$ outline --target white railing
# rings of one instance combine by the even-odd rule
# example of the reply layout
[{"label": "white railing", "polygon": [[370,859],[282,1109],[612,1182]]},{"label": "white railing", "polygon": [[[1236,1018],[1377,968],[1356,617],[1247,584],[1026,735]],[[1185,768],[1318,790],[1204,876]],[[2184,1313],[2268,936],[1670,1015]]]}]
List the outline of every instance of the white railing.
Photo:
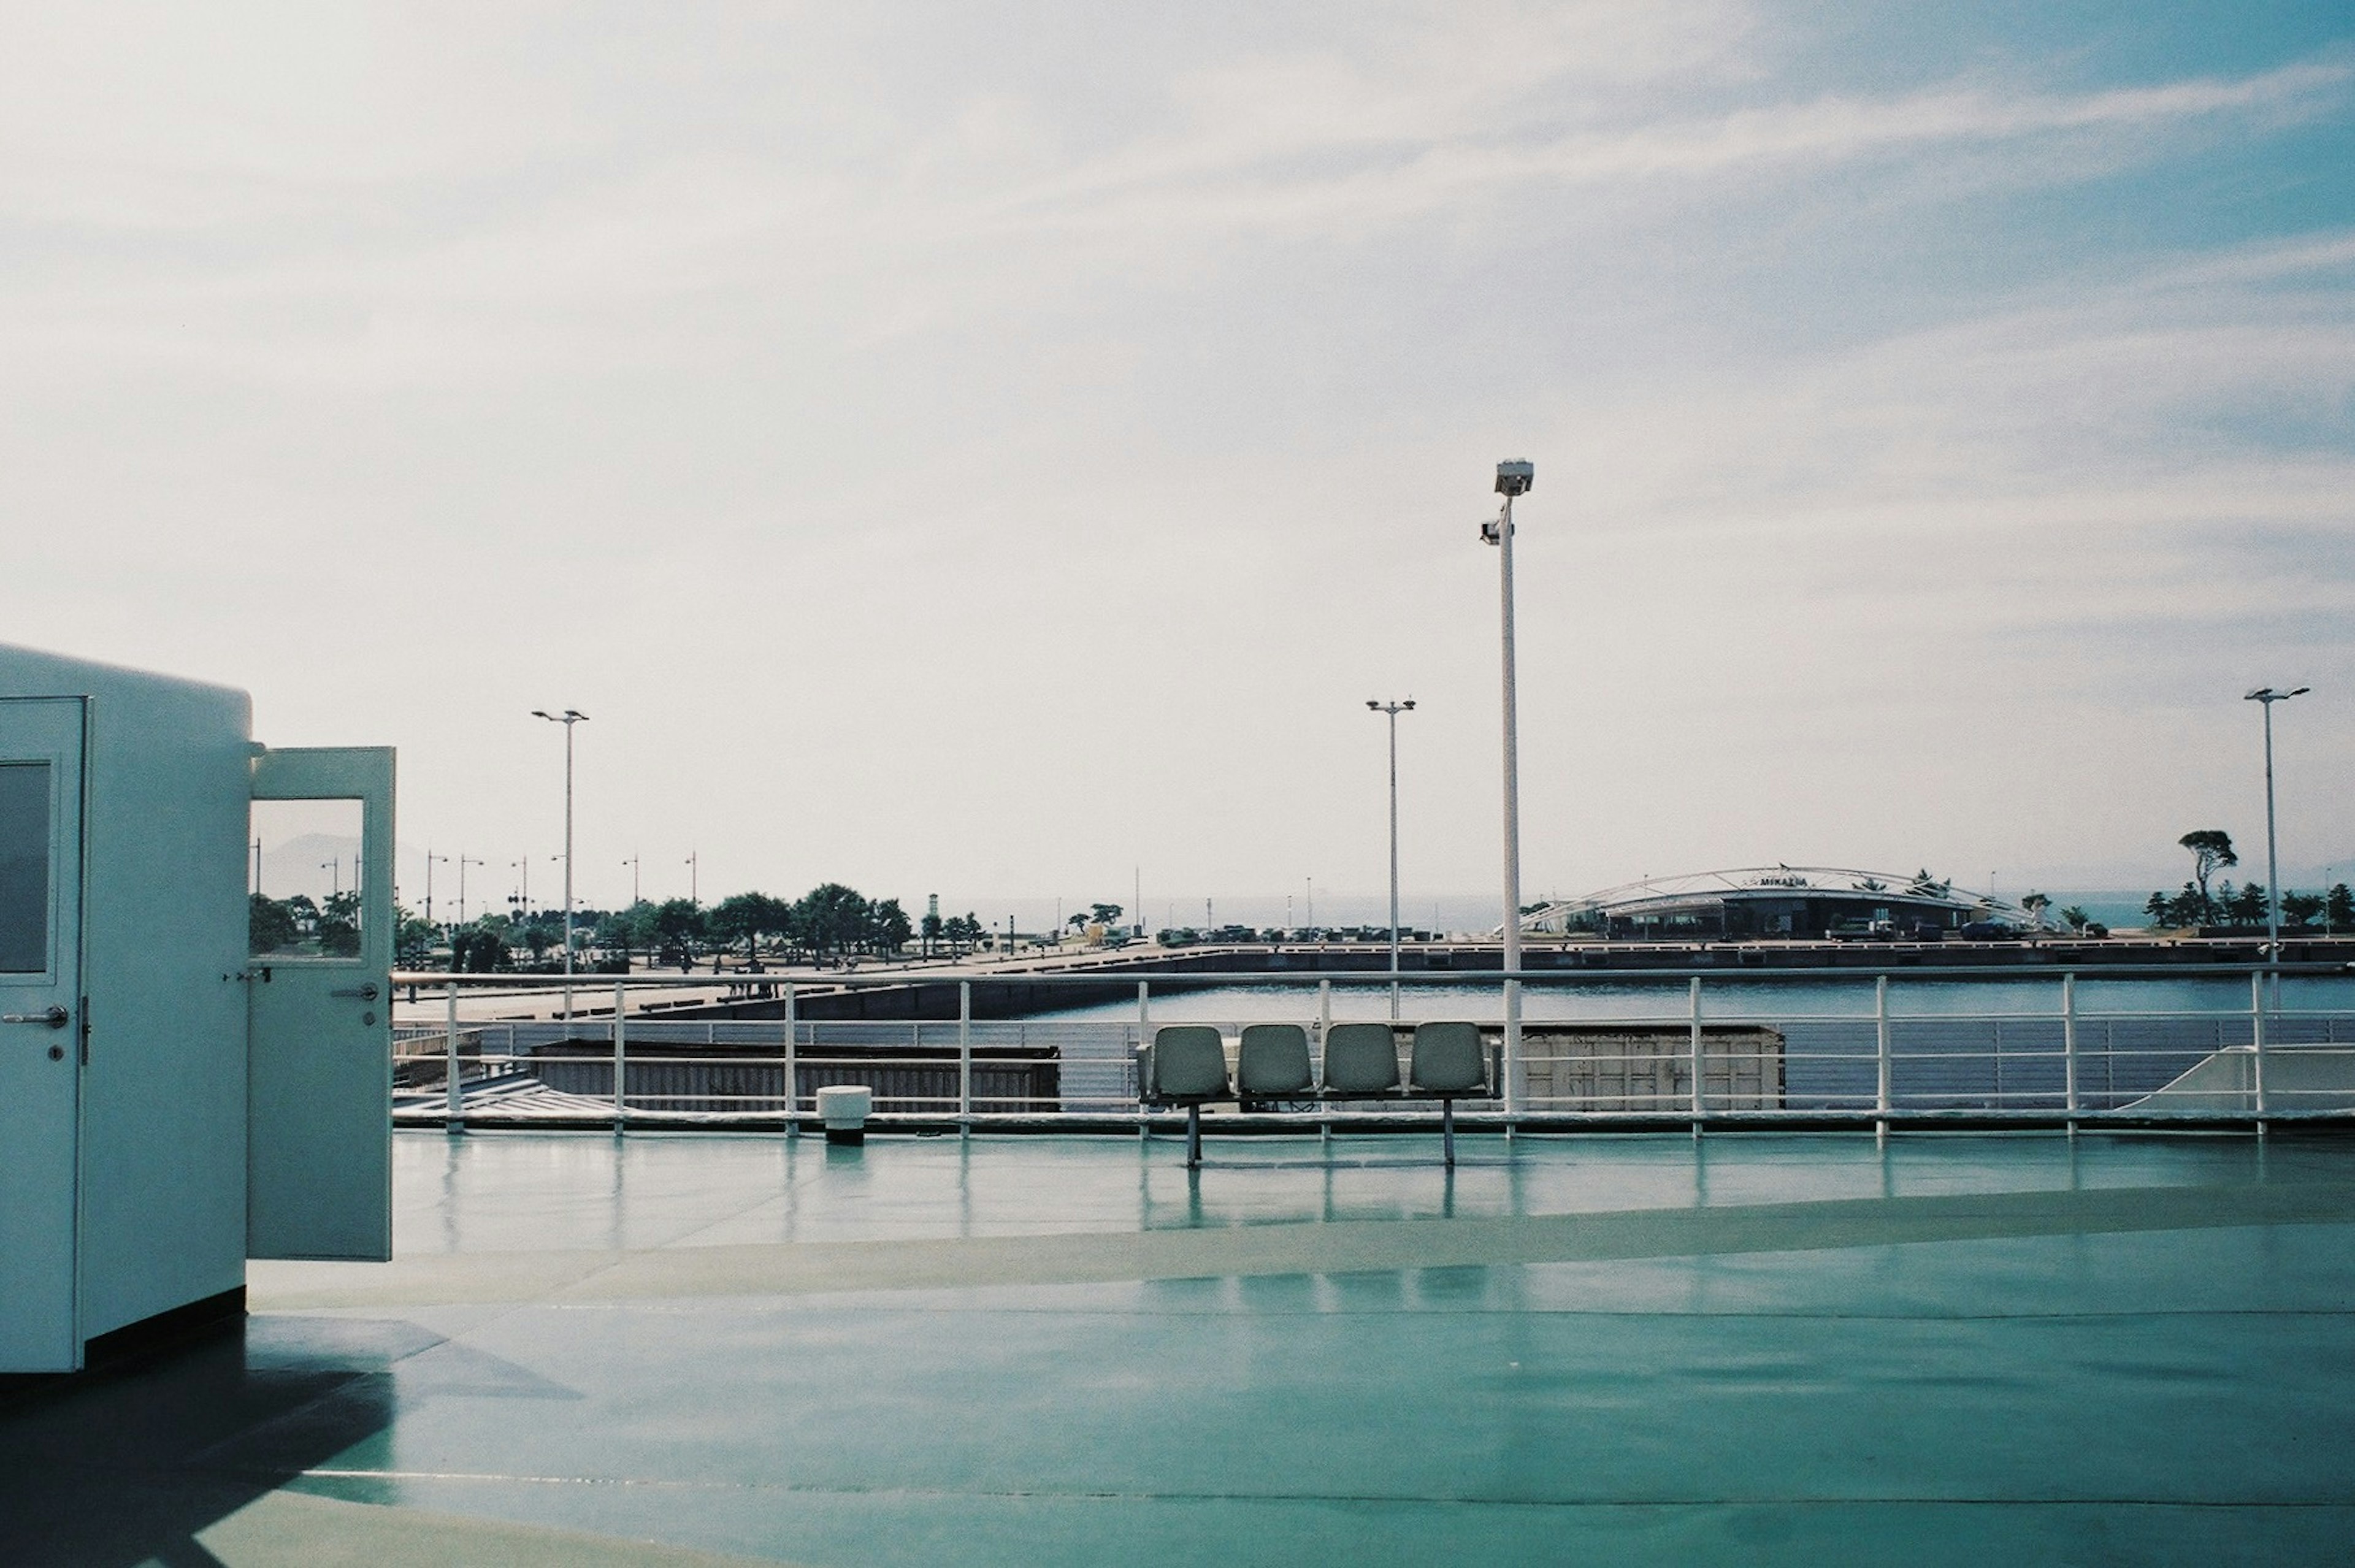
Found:
[{"label": "white railing", "polygon": [[[2275,1005],[2277,987],[2245,969],[2159,971],[1680,974],[1591,971],[1393,978],[1386,974],[880,974],[842,978],[764,976],[581,977],[571,991],[570,1021],[547,977],[404,974],[394,1033],[395,1119],[412,1125],[814,1125],[815,1090],[836,1083],[868,1084],[880,1126],[1091,1128],[1165,1120],[1139,1101],[1135,1053],[1160,1023],[1214,1023],[1233,1045],[1244,1022],[1301,1023],[1320,1068],[1324,1032],[1342,1017],[1395,1018],[1402,1076],[1416,1018],[1475,1021],[1488,1040],[1495,1099],[1458,1104],[1465,1127],[1798,1125],[2241,1123],[2355,1119],[2355,992],[2304,1008]],[[1417,1125],[1438,1119],[1438,1104],[1401,1098],[1330,1103],[1311,1097],[1271,1105],[1213,1107],[1219,1124],[1241,1127]],[[2019,1006],[1971,1010],[1936,1007],[1942,987],[1996,981]],[[2144,1009],[2116,1003],[2121,988],[2158,997],[2198,987],[2198,1005]],[[1060,1002],[1087,1003],[1116,986],[1124,1000],[1085,1018],[1038,1016]],[[1505,1028],[1507,987],[1520,989],[1518,1031]],[[987,1011],[1018,1001],[1029,1017],[977,1017],[976,994]],[[2085,1006],[2084,982],[2099,979],[2114,1000]],[[948,1016],[844,1019],[854,1008]]]}]

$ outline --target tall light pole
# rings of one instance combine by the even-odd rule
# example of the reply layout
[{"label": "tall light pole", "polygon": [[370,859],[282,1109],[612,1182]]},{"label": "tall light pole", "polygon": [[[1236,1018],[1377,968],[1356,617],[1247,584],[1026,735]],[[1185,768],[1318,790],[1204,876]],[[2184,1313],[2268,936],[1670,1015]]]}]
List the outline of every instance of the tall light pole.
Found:
[{"label": "tall light pole", "polygon": [[[1394,978],[1401,972],[1397,716],[1416,707],[1413,699],[1400,701],[1367,700],[1368,709],[1387,715],[1389,731],[1390,968]],[[1395,985],[1392,991],[1392,1017],[1396,1018],[1399,1002]]]},{"label": "tall light pole", "polygon": [[1519,1113],[1520,992],[1517,975],[1521,965],[1513,553],[1513,502],[1533,487],[1534,465],[1526,460],[1507,460],[1497,464],[1495,492],[1503,497],[1498,519],[1483,525],[1482,539],[1499,549],[1501,621],[1504,925],[1501,964],[1506,974],[1505,997],[1504,1084],[1508,1122]]},{"label": "tall light pole", "polygon": [[459,909],[458,924],[465,924],[466,910],[466,868],[470,865],[487,865],[486,860],[468,856],[463,853],[457,858],[459,868]]},{"label": "tall light pole", "polygon": [[641,857],[634,855],[623,861],[633,870],[633,890],[632,907],[641,901],[640,894],[640,873]]},{"label": "tall light pole", "polygon": [[565,863],[563,923],[565,986],[563,1002],[564,1018],[569,1037],[573,1010],[572,981],[574,964],[573,939],[573,842],[574,769],[573,726],[587,720],[587,715],[568,708],[560,715],[535,709],[533,716],[563,725],[565,736]]},{"label": "tall light pole", "polygon": [[519,903],[521,919],[527,924],[530,919],[531,908],[528,894],[528,869],[531,857],[527,854],[517,861],[510,863],[512,867],[519,869],[521,873],[520,894],[517,900],[512,901]]},{"label": "tall light pole", "polygon": [[692,851],[684,862],[690,869],[690,903],[699,908],[699,852]]},{"label": "tall light pole", "polygon": [[2269,962],[2277,965],[2280,958],[2279,924],[2280,895],[2276,847],[2272,705],[2307,693],[2311,688],[2304,686],[2286,691],[2264,687],[2248,692],[2243,699],[2259,702],[2263,707],[2267,845],[2268,940],[2267,955]]},{"label": "tall light pole", "polygon": [[436,862],[447,862],[450,857],[434,854],[429,848],[425,857],[426,864],[425,919],[430,928],[433,925],[432,914],[433,898],[432,889],[433,867]]}]

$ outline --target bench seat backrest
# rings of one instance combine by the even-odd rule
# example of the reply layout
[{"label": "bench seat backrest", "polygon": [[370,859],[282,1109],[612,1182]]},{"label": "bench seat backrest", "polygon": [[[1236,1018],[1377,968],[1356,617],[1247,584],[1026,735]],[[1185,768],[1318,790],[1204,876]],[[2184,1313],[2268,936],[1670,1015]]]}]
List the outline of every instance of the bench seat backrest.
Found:
[{"label": "bench seat backrest", "polygon": [[1324,1058],[1324,1090],[1330,1095],[1380,1094],[1395,1092],[1400,1083],[1398,1050],[1392,1027],[1385,1023],[1358,1022],[1333,1025],[1326,1033]]},{"label": "bench seat backrest", "polygon": [[1468,1022],[1428,1022],[1416,1025],[1412,1050],[1410,1082],[1412,1090],[1449,1095],[1478,1093],[1487,1089],[1487,1057],[1477,1026]]},{"label": "bench seat backrest", "polygon": [[1156,1029],[1150,1059],[1151,1098],[1178,1100],[1223,1098],[1228,1093],[1228,1071],[1222,1039],[1217,1028],[1202,1025],[1171,1025]]},{"label": "bench seat backrest", "polygon": [[1309,1093],[1314,1081],[1305,1029],[1296,1024],[1256,1024],[1244,1027],[1241,1037],[1236,1072],[1237,1093],[1243,1098],[1271,1098]]}]

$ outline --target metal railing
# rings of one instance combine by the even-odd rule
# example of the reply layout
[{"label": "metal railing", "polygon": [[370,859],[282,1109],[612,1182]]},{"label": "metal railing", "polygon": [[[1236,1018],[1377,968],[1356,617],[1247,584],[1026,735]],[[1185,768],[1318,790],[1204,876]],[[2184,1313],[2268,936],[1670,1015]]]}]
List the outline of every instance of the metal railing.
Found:
[{"label": "metal railing", "polygon": [[[1416,1019],[1476,1021],[1488,1042],[1494,1098],[1458,1104],[1461,1125],[1512,1128],[1777,1125],[2264,1124],[2355,1120],[2355,982],[2338,967],[2282,968],[2293,989],[2312,980],[2321,1001],[2284,1007],[2280,981],[2244,967],[2149,971],[1693,972],[1455,973],[1440,979],[1373,974],[883,973],[848,977],[625,976],[577,984],[568,1023],[544,977],[399,974],[411,998],[394,1028],[395,1120],[410,1125],[815,1126],[816,1090],[836,1083],[868,1085],[879,1127],[1095,1129],[1163,1125],[1170,1115],[1140,1104],[1135,1053],[1162,1022],[1215,1023],[1233,1044],[1243,1022],[1299,1022],[1320,1067],[1324,1033],[1343,1018],[1394,1018],[1403,1069]],[[1240,1130],[1435,1125],[1439,1104],[1400,1099],[1330,1102],[1213,1107],[1216,1122]],[[2000,1007],[1943,1006],[1955,986],[2000,986]],[[1099,998],[1114,985],[1134,999],[1066,1018],[1040,1008]],[[1027,1016],[977,1017],[976,993],[988,1010],[1018,992]],[[951,1016],[843,1017],[895,1010]]]}]

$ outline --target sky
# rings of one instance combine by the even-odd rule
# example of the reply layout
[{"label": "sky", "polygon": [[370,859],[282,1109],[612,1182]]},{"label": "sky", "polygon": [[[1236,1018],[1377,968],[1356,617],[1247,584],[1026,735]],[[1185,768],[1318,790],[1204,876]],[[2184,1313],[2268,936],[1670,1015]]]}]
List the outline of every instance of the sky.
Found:
[{"label": "sky", "polygon": [[1566,896],[1646,875],[1782,861],[1934,872],[1999,890],[2175,885],[2185,830],[2222,827],[2261,864],[2264,803],[2256,685],[2311,685],[2276,715],[2283,862],[2293,880],[2355,865],[2355,17],[2343,5],[1516,4],[862,5],[15,6],[0,28],[0,638],[246,688],[267,742],[398,746],[405,899],[428,849],[503,864],[562,849],[563,737],[531,709],[577,708],[577,888],[584,903],[700,893],[845,882],[911,905],[1104,901],[1378,896],[1388,874],[1383,698],[1417,700],[1399,726],[1402,880],[1410,904],[1497,886],[1500,780],[1497,553],[1479,541],[1498,459],[1536,464],[1517,538],[1524,889]]}]

